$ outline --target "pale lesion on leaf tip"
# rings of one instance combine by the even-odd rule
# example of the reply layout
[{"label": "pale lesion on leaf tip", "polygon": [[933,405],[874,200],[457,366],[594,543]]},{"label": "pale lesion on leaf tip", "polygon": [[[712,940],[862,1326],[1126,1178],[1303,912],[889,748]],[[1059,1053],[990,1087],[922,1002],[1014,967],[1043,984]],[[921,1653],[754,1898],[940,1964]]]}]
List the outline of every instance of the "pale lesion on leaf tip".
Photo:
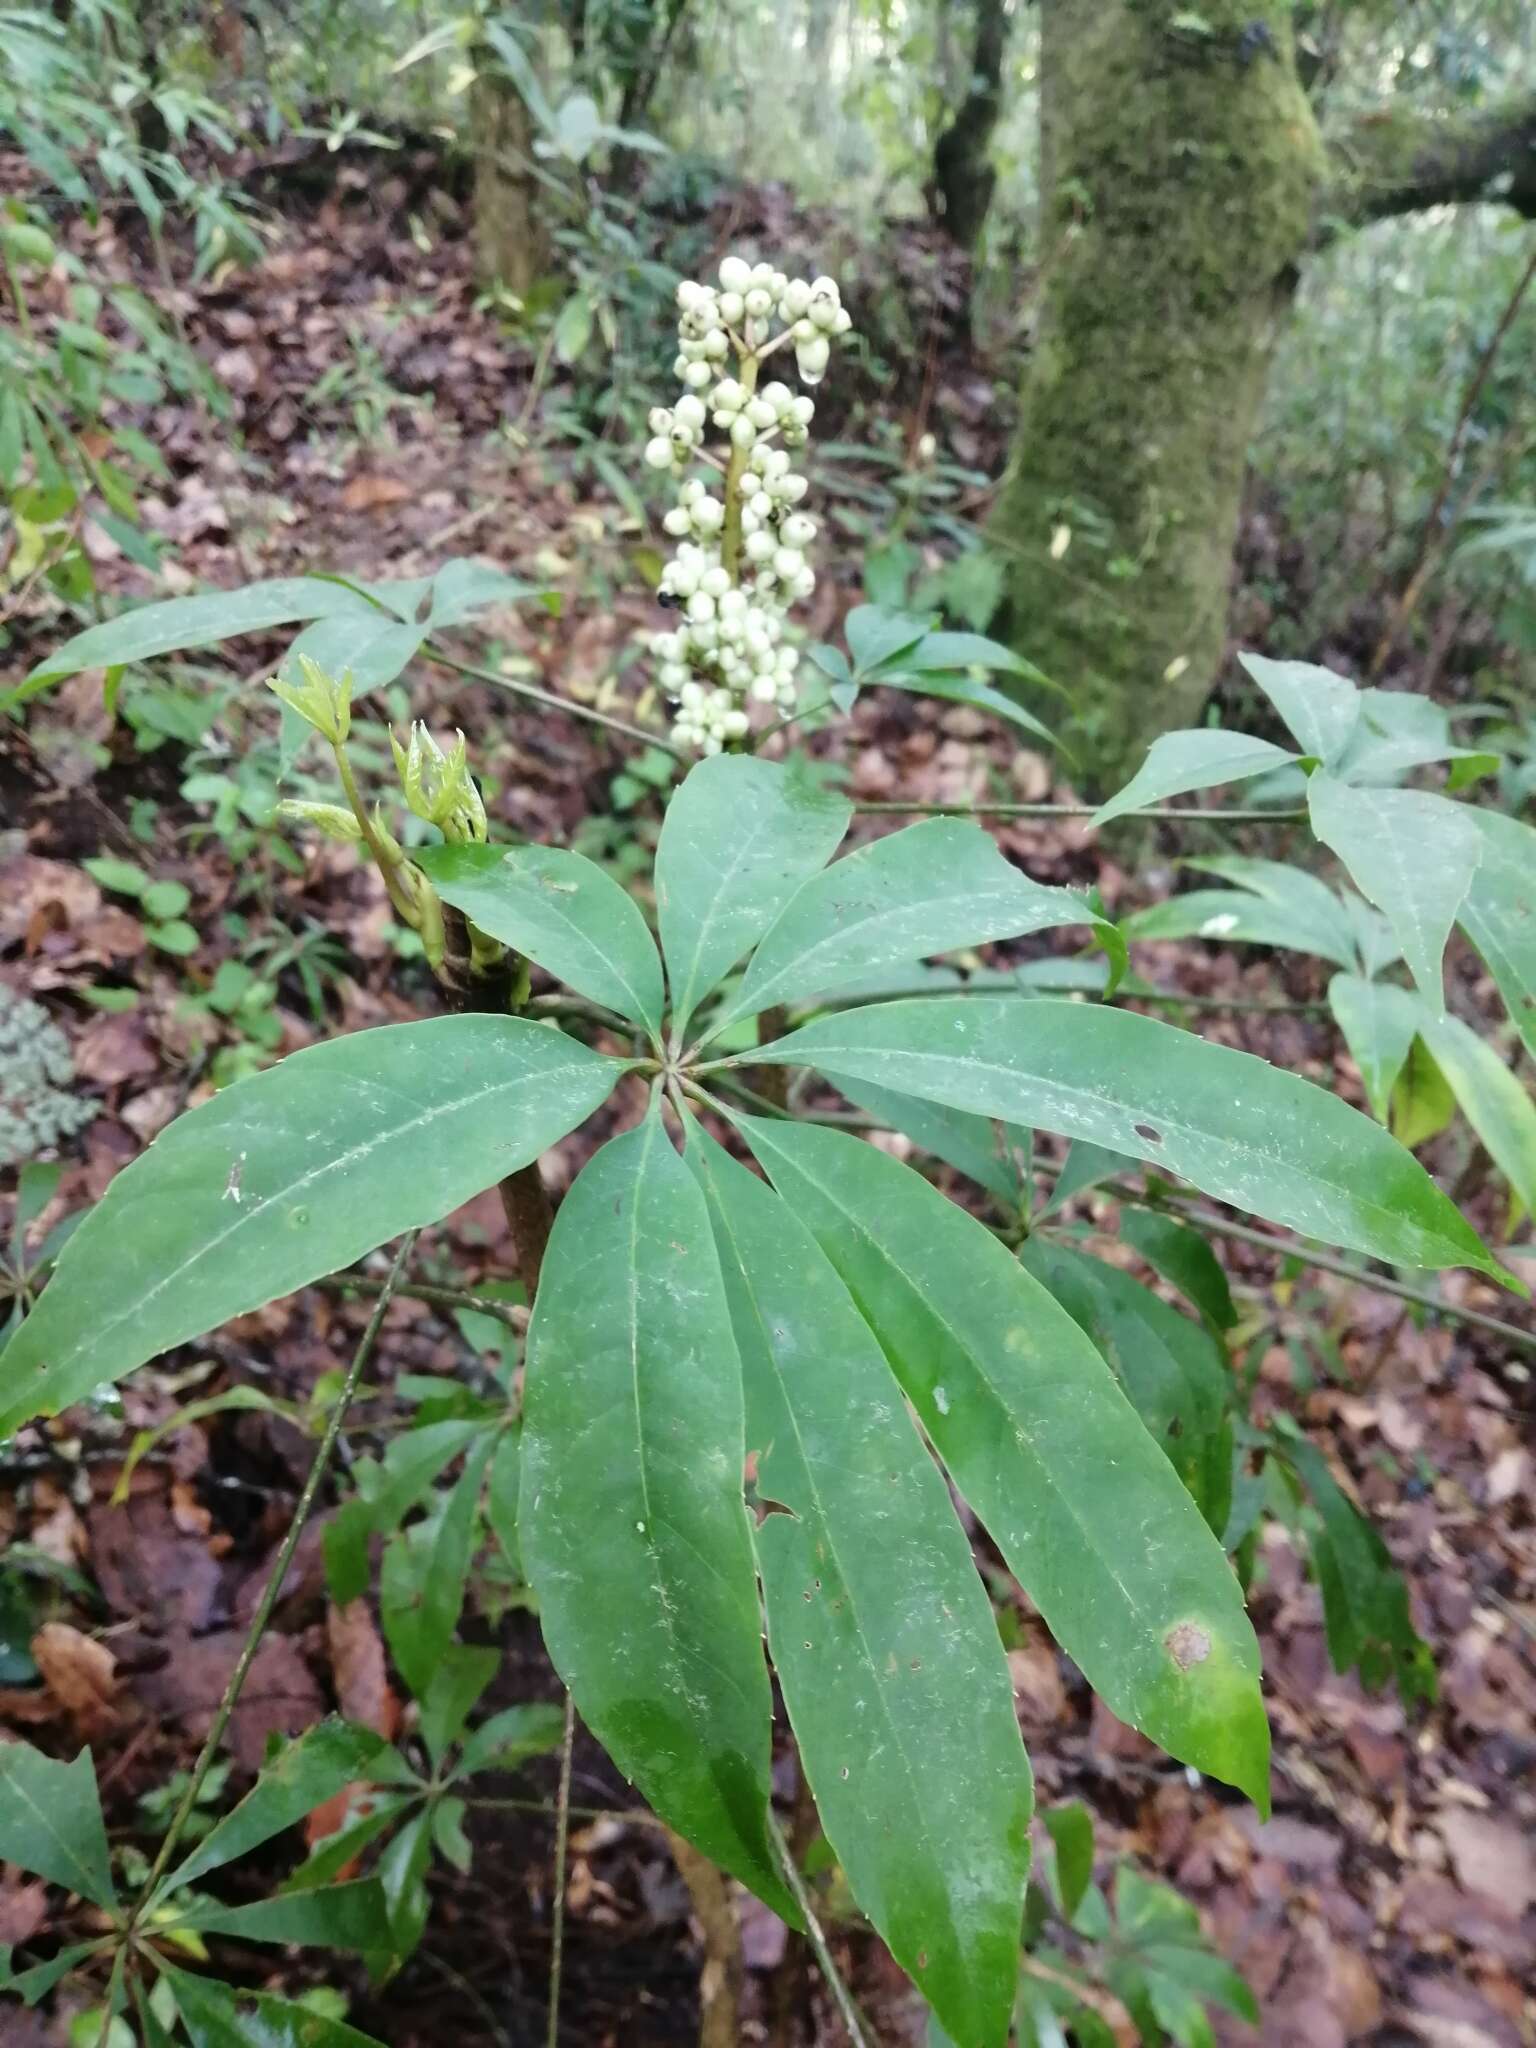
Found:
[{"label": "pale lesion on leaf tip", "polygon": [[1184,1621],[1174,1626],[1164,1638],[1164,1645],[1173,1661],[1181,1671],[1186,1671],[1206,1660],[1211,1655],[1212,1643],[1208,1631],[1194,1622]]}]

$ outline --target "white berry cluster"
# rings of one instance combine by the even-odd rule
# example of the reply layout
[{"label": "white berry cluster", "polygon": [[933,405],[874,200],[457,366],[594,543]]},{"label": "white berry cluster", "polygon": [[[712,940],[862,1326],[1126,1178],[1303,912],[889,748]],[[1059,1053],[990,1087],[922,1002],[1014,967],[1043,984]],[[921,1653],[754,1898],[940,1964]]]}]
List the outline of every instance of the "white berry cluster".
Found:
[{"label": "white berry cluster", "polygon": [[[792,469],[790,451],[805,446],[815,405],[780,382],[757,383],[760,365],[781,348],[793,348],[801,381],[814,386],[826,372],[832,338],[846,334],[851,323],[832,278],[791,279],[767,263],[730,256],[721,263],[718,288],[689,280],[678,286],[679,350],[674,369],[686,388],[672,407],[652,410],[645,460],[680,480],[679,502],[665,515],[664,526],[679,544],[659,583],[660,598],[684,613],[677,630],[651,636],[661,686],[678,706],[672,737],[709,754],[746,735],[752,700],[788,711],[794,704],[798,651],[784,641],[788,607],[809,597],[816,582],[806,554],[817,533],[817,523],[797,508],[808,490],[806,478]],[[718,495],[690,469],[704,464],[722,475]],[[704,446],[711,425],[728,443],[724,459]]]}]

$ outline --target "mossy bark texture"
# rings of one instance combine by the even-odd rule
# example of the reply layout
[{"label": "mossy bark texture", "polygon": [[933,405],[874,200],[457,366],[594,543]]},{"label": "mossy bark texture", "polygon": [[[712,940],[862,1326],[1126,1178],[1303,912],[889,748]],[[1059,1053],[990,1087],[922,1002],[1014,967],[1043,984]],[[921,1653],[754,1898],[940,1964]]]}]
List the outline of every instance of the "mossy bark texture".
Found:
[{"label": "mossy bark texture", "polygon": [[533,124],[526,105],[511,78],[489,61],[470,88],[470,123],[474,170],[473,212],[476,271],[482,286],[502,284],[522,297],[549,266],[548,234],[539,210],[539,187],[533,171]]},{"label": "mossy bark texture", "polygon": [[1220,657],[1245,457],[1260,407],[1274,334],[1311,233],[1325,170],[1325,152],[1294,67],[1288,0],[1204,0],[1197,18],[1172,0],[1042,0],[1042,291],[1037,341],[1026,372],[1015,451],[991,522],[990,538],[1007,562],[1004,633],[1071,697],[1038,705],[1074,751],[1085,786],[1114,786],[1157,732],[1195,720]]}]

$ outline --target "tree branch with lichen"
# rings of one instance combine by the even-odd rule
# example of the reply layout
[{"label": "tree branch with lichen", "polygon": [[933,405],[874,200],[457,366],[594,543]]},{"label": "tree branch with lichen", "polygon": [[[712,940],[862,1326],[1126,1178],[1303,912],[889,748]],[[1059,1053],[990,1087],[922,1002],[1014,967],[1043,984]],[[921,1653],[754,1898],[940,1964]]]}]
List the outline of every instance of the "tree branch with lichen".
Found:
[{"label": "tree branch with lichen", "polygon": [[1473,113],[1443,116],[1396,108],[1379,109],[1359,117],[1329,145],[1336,174],[1324,192],[1314,239],[1320,245],[1346,230],[1382,219],[1453,203],[1504,203],[1528,219],[1536,219],[1536,96],[1527,96]]}]

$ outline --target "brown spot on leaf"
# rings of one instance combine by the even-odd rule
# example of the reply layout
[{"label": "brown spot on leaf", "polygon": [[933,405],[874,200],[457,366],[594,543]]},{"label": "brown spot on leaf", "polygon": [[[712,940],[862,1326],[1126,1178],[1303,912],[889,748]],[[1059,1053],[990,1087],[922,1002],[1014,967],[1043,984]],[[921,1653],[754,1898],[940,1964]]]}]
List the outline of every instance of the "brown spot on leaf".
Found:
[{"label": "brown spot on leaf", "polygon": [[1136,1123],[1133,1127],[1134,1134],[1145,1142],[1156,1144],[1160,1144],[1164,1141],[1161,1132],[1149,1124],[1143,1123]]},{"label": "brown spot on leaf", "polygon": [[1187,1670],[1207,1659],[1211,1652],[1211,1638],[1206,1630],[1191,1622],[1182,1622],[1174,1627],[1165,1638],[1165,1646],[1179,1670]]}]

